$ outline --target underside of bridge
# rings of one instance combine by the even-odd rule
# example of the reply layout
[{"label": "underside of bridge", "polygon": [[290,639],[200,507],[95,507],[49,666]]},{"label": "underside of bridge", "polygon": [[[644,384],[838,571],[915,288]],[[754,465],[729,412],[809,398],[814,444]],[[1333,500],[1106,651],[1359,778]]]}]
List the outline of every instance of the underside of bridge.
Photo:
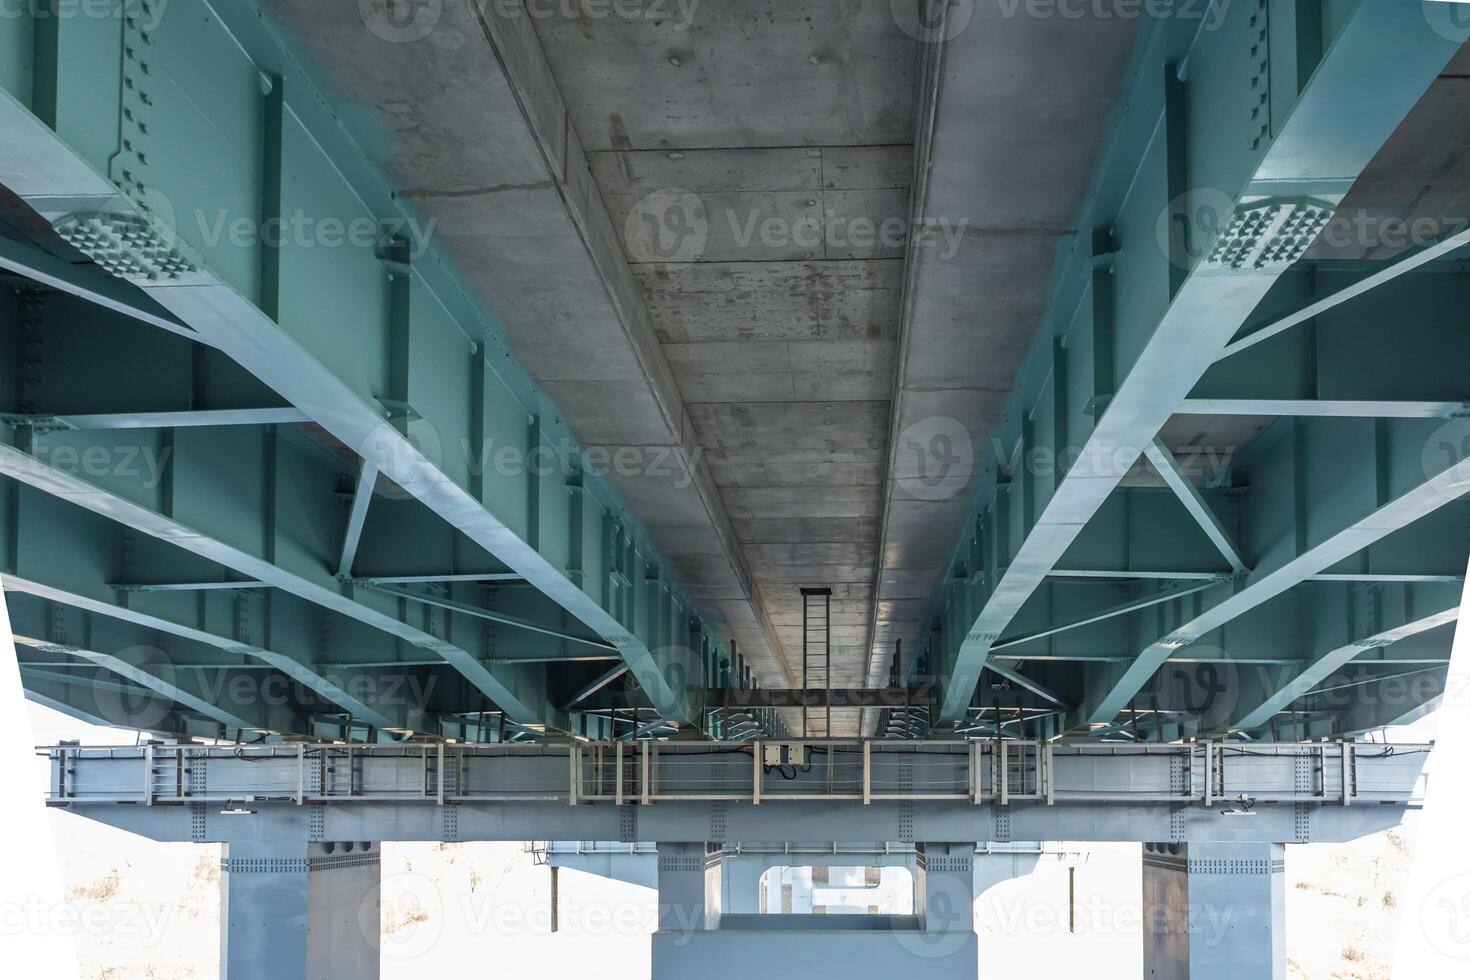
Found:
[{"label": "underside of bridge", "polygon": [[[185,744],[246,743],[269,757],[334,744],[423,761],[421,786],[487,839],[508,834],[444,767],[444,745],[508,743],[493,760],[561,758],[575,775],[535,834],[596,839],[599,822],[557,824],[570,802],[615,818],[659,801],[657,747],[703,744],[756,782],[729,797],[730,812],[762,806],[760,780],[858,752],[844,808],[875,807],[871,752],[894,742],[971,753],[967,781],[951,789],[991,825],[856,822],[850,840],[907,840],[934,888],[971,861],[1018,795],[1053,807],[1053,750],[1195,746],[1130,838],[1206,850],[1234,837],[1208,819],[1234,791],[1215,752],[1313,743],[1285,807],[1326,813],[1355,799],[1352,742],[1431,712],[1441,699],[1470,548],[1470,339],[1461,322],[1470,293],[1470,16],[1444,0],[1276,0],[1095,4],[936,0],[114,0],[89,6],[44,0],[0,18],[0,433],[0,568],[27,696],[79,718]],[[657,876],[719,876],[725,803],[623,841],[658,843]],[[308,895],[326,833],[392,839],[319,781],[291,802],[330,816],[281,829]],[[654,964],[670,977],[755,933],[774,957],[798,935],[702,906],[701,941]],[[1178,976],[1211,977],[1266,950],[1262,976],[1282,976],[1266,918],[1229,953],[1159,948]],[[1209,861],[1279,864],[1276,852],[1190,858],[1178,850],[1149,852],[1159,894],[1181,894]],[[578,744],[608,765],[611,790],[579,802]],[[53,800],[103,820],[123,802],[53,788]],[[919,907],[883,937],[955,932]],[[888,957],[889,947],[838,934],[853,955]],[[151,767],[145,803],[190,806],[186,792],[155,794]],[[1328,837],[1377,829],[1334,816]],[[293,962],[360,953],[302,947]],[[267,968],[242,952],[236,980]],[[889,791],[924,799],[909,774]],[[377,976],[365,959],[333,976]]]}]

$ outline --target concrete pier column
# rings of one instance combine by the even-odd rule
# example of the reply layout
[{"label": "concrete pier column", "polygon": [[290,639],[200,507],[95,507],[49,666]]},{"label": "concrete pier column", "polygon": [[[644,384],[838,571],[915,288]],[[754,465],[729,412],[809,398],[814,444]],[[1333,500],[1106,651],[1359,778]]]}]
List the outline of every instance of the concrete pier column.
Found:
[{"label": "concrete pier column", "polygon": [[[725,855],[707,852],[704,845],[660,845],[659,849],[660,927],[652,942],[652,980],[738,980],[789,975],[797,963],[805,972],[837,977],[904,976],[921,974],[931,980],[975,980],[978,974],[977,938],[973,928],[974,844],[929,844],[919,862],[916,901],[923,907],[914,915],[869,914],[755,913],[724,908],[725,873],[754,887],[764,867],[793,860],[785,856]],[[744,909],[748,892],[742,883],[731,902]]]},{"label": "concrete pier column", "polygon": [[917,865],[916,893],[917,909],[926,932],[947,935],[974,935],[975,867],[975,845],[971,843],[926,843],[920,850]]},{"label": "concrete pier column", "polygon": [[719,897],[720,863],[716,854],[713,863],[709,858],[706,843],[662,843],[658,845],[658,885],[659,933],[685,934],[717,927],[720,913]]},{"label": "concrete pier column", "polygon": [[1143,847],[1144,975],[1149,980],[1232,980],[1241,976],[1262,980],[1285,980],[1285,914],[1284,845],[1252,843],[1145,844]]},{"label": "concrete pier column", "polygon": [[720,858],[719,881],[719,914],[757,914],[761,912],[761,894],[763,878],[766,871],[774,862],[765,856],[727,853]]},{"label": "concrete pier column", "polygon": [[379,887],[381,880],[379,844],[361,843],[279,843],[225,844],[221,865],[221,980],[376,980],[379,976]]}]

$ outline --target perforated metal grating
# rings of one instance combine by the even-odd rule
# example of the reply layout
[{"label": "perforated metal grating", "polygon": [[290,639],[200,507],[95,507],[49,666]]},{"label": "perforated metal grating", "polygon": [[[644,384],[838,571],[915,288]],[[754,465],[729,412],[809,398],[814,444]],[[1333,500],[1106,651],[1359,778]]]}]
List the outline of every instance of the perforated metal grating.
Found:
[{"label": "perforated metal grating", "polygon": [[140,284],[179,280],[197,271],[197,267],[172,244],[157,236],[145,220],[132,215],[99,214],[68,216],[56,224],[55,229],[64,240],[87,255],[112,275]]},{"label": "perforated metal grating", "polygon": [[1187,870],[1192,874],[1229,875],[1266,875],[1284,872],[1284,862],[1278,861],[1247,859],[1190,859],[1187,863]]},{"label": "perforated metal grating", "polygon": [[457,804],[447,803],[442,808],[441,827],[442,825],[443,838],[445,842],[459,842],[459,816]]},{"label": "perforated metal grating", "polygon": [[1232,268],[1257,270],[1294,264],[1305,254],[1332,217],[1333,207],[1321,202],[1274,201],[1235,209],[1225,230],[1221,233],[1208,257],[1208,264]]},{"label": "perforated metal grating", "polygon": [[973,859],[961,857],[926,857],[924,866],[926,870],[938,872],[967,873],[973,871]]},{"label": "perforated metal grating", "polygon": [[202,804],[190,804],[191,815],[190,828],[191,842],[200,843],[207,841],[207,808]]},{"label": "perforated metal grating", "polygon": [[705,869],[705,859],[697,856],[673,855],[659,855],[658,862],[658,871],[702,873]]},{"label": "perforated metal grating", "polygon": [[308,806],[308,839],[313,842],[321,842],[325,835],[325,807],[319,804]]},{"label": "perforated metal grating", "polygon": [[727,833],[727,804],[723,801],[716,801],[711,804],[710,821],[710,831],[709,840],[713,842],[723,842]]},{"label": "perforated metal grating", "polygon": [[625,804],[619,807],[619,824],[620,842],[627,843],[637,843],[637,812],[634,806],[630,804]]}]

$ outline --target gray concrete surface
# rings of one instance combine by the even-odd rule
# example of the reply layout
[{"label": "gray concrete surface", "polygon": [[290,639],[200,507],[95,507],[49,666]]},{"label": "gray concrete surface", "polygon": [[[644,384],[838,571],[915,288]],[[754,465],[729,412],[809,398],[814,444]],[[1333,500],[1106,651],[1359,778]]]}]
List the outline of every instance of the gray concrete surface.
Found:
[{"label": "gray concrete surface", "polygon": [[[503,319],[515,354],[555,400],[573,431],[589,446],[674,447],[685,473],[612,476],[692,597],[728,628],[767,686],[800,685],[801,586],[833,588],[833,685],[859,687],[885,670],[896,640],[913,641],[966,512],[968,482],[942,500],[905,492],[913,470],[895,437],[935,419],[952,419],[983,450],[1044,307],[1054,253],[1083,197],[1132,48],[1134,21],[1007,18],[986,4],[947,45],[921,44],[901,27],[888,0],[751,0],[638,6],[647,16],[567,16],[545,3],[514,16],[515,4],[443,4],[438,25],[423,40],[393,45],[362,29],[355,6],[276,0],[270,5],[340,96],[360,107],[399,193],[438,225],[467,278]],[[833,734],[855,733],[860,713],[834,711]],[[920,248],[905,233],[915,216],[930,230]]]},{"label": "gray concrete surface", "polygon": [[555,402],[582,443],[614,452],[621,448],[675,451],[677,466],[610,475],[694,599],[726,627],[763,678],[772,684],[791,679],[697,437],[688,410],[622,250],[621,236],[602,200],[529,16],[506,16],[506,4],[441,4],[433,30],[411,43],[393,43],[368,31],[356,4],[330,5],[301,0],[275,0],[269,5],[285,33],[322,69],[335,96],[360,108],[362,116],[347,121],[378,137],[367,144],[401,196],[415,205],[425,219],[438,219],[437,232],[471,284],[503,321],[514,354]]},{"label": "gray concrete surface", "polygon": [[[537,30],[614,222],[634,237],[649,195],[691,193],[702,205],[702,233],[693,252],[662,263],[625,240],[638,284],[775,634],[801,684],[802,587],[832,587],[832,685],[862,684],[870,633],[878,549],[878,513],[887,443],[912,161],[912,87],[918,44],[900,29],[884,0],[795,5],[774,0],[702,5],[686,25],[610,18],[595,25],[557,17],[536,21]],[[855,731],[857,711],[833,711],[833,731]],[[826,713],[811,713],[811,731],[823,734]]]},{"label": "gray concrete surface", "polygon": [[931,246],[911,248],[909,253],[882,520],[882,568],[877,584],[870,683],[884,676],[896,641],[915,642],[969,511],[971,481],[958,480],[938,494],[917,480],[931,460],[927,443],[935,432],[959,431],[971,440],[958,450],[979,470],[1020,364],[1045,311],[1057,251],[1076,231],[1072,228],[1102,151],[1109,118],[1126,79],[1138,20],[1113,18],[1009,17],[1001,5],[978,3],[968,24],[944,44],[926,44],[918,91],[917,174],[913,211],[929,222],[964,228],[963,245],[955,255]]}]

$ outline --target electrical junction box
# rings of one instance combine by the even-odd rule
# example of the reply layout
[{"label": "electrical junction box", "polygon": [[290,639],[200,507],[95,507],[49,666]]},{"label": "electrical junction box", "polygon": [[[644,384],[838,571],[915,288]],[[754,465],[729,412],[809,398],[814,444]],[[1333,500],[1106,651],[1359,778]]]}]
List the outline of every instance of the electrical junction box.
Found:
[{"label": "electrical junction box", "polygon": [[767,767],[771,767],[787,765],[800,767],[806,764],[806,746],[801,742],[785,743],[774,743],[768,742],[763,745],[763,764]]}]

